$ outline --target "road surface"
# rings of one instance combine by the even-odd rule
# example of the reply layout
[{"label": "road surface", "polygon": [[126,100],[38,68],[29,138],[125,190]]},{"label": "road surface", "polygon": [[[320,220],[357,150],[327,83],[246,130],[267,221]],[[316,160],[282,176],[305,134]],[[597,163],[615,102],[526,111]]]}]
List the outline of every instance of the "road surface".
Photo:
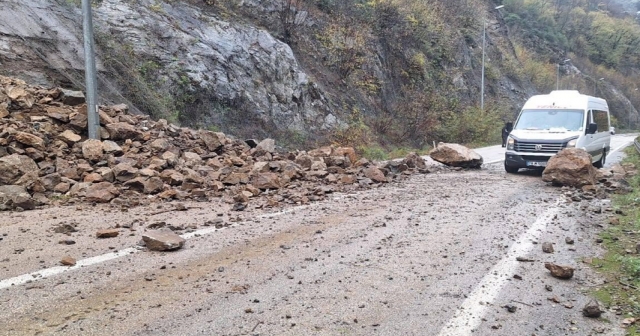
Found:
[{"label": "road surface", "polygon": [[[598,231],[606,224],[607,200],[570,202],[563,190],[546,185],[536,174],[506,174],[499,163],[504,149],[495,146],[479,149],[488,164],[481,170],[441,170],[363,192],[337,195],[327,201],[277,210],[254,209],[242,212],[231,211],[227,203],[189,203],[187,211],[161,212],[172,207],[171,203],[125,209],[102,206],[79,205],[0,214],[0,307],[1,335],[454,335],[623,335],[619,320],[612,311],[604,314],[605,319],[595,320],[583,317],[580,310],[590,299],[588,293],[603,282],[581,259],[602,253],[595,240]],[[180,226],[188,244],[176,252],[151,252],[137,246],[141,234],[151,225]],[[576,267],[575,277],[567,282],[553,278],[544,267],[544,261]],[[96,230],[120,227],[120,236],[109,239],[95,239]],[[611,148],[618,149],[632,140],[633,136],[615,136]],[[62,257],[70,255],[79,261],[75,267],[58,266]],[[541,251],[541,242],[554,242],[555,252],[549,255]],[[72,226],[77,232],[57,233],[67,225]],[[604,214],[588,210],[596,205]],[[612,151],[609,164],[619,156]]]}]

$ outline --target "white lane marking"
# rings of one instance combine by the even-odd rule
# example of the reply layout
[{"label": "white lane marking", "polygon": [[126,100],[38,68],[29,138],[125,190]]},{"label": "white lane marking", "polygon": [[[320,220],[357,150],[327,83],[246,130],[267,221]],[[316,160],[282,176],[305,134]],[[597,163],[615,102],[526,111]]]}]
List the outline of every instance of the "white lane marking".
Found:
[{"label": "white lane marking", "polygon": [[533,241],[537,240],[548,224],[557,213],[561,199],[558,199],[552,207],[545,211],[533,224],[526,233],[520,236],[516,243],[512,245],[506,256],[502,259],[490,270],[462,304],[455,313],[453,317],[440,331],[439,336],[462,336],[471,335],[474,331],[481,323],[489,304],[495,300],[502,289],[511,279],[520,264],[515,257],[526,255],[534,246]]},{"label": "white lane marking", "polygon": [[106,261],[118,258],[135,253],[140,250],[134,248],[127,248],[122,250],[77,261],[76,265],[68,267],[69,266],[57,266],[10,278],[0,281],[0,290],[6,288],[16,285],[19,285],[31,282],[69,271],[96,264]]},{"label": "white lane marking", "polygon": [[[10,287],[32,282],[66,272],[78,269],[82,267],[93,265],[118,258],[138,252],[141,249],[135,248],[127,248],[122,250],[93,257],[77,261],[76,265],[72,266],[57,266],[14,277],[2,280],[0,280],[0,290]],[[208,235],[224,229],[236,226],[243,222],[238,222],[234,224],[219,228],[212,227],[198,230],[181,235],[182,238],[187,239]],[[268,214],[257,216],[257,218],[271,218],[279,216],[308,208],[312,206],[320,204],[320,201],[311,205],[303,205],[294,207],[290,209]],[[350,196],[350,194],[345,194],[331,198],[337,200]]]}]

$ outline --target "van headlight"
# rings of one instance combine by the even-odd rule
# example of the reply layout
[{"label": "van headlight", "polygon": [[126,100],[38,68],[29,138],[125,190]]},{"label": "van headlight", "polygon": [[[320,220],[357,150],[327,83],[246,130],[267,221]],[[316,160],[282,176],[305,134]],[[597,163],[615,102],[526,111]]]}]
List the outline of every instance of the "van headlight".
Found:
[{"label": "van headlight", "polygon": [[576,146],[577,142],[577,139],[573,139],[568,142],[566,147],[568,148],[572,148]]},{"label": "van headlight", "polygon": [[515,139],[514,139],[511,137],[510,136],[507,140],[507,147],[506,145],[507,150],[514,150],[515,144]]}]

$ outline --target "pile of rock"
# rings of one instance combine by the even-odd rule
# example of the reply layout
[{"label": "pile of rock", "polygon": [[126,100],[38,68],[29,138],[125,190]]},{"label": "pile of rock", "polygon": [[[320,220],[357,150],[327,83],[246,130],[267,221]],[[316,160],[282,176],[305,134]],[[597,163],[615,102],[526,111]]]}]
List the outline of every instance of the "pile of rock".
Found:
[{"label": "pile of rock", "polygon": [[380,165],[358,158],[353,148],[328,146],[308,151],[277,153],[274,140],[266,139],[262,141],[234,139],[222,133],[178,127],[163,120],[153,121],[147,116],[129,115],[127,105],[103,106],[99,108],[101,140],[87,139],[87,114],[82,93],[55,88],[51,89],[30,86],[20,80],[0,76],[0,209],[32,209],[36,206],[54,201],[111,203],[117,205],[135,205],[156,200],[183,199],[205,200],[221,197],[230,202],[246,205],[250,199],[260,199],[267,206],[274,206],[280,203],[302,203],[322,199],[327,193],[370,187],[418,172],[427,173],[424,159],[412,153],[403,160]]},{"label": "pile of rock", "polygon": [[628,163],[624,165],[616,164],[609,168],[596,169],[591,162],[591,157],[584,149],[570,148],[561,151],[549,160],[549,162],[542,175],[543,181],[549,182],[554,185],[563,187],[569,200],[578,202],[582,200],[590,200],[596,198],[607,198],[610,193],[623,194],[632,191],[626,179],[627,178],[633,176],[637,173],[636,167]]}]

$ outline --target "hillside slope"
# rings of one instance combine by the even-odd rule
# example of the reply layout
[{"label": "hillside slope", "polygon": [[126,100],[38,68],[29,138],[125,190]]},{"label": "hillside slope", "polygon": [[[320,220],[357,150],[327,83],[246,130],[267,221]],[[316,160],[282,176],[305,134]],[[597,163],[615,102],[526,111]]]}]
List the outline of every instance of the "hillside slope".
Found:
[{"label": "hillside slope", "polygon": [[[329,0],[239,1],[102,0],[93,2],[102,103],[128,103],[134,110],[184,125],[220,131],[242,137],[273,137],[287,147],[305,147],[331,141],[362,148],[379,144],[387,148],[402,146],[422,148],[435,141],[477,143],[497,140],[501,123],[511,118],[529,95],[554,89],[557,74],[565,88],[573,88],[589,93],[597,64],[580,64],[579,55],[571,56],[576,61],[558,68],[553,64],[574,52],[541,36],[533,34],[512,17],[518,1],[504,1],[505,8],[494,10],[498,3],[475,0],[457,0],[427,4],[414,0],[338,1]],[[78,0],[10,0],[0,3],[0,74],[20,77],[32,83],[83,89],[81,13]],[[598,92],[610,101],[614,115],[631,125],[638,122],[637,111],[627,89],[618,86],[623,82],[606,80],[596,83]],[[486,18],[485,88],[484,109],[480,109],[483,23],[482,17]]]}]

